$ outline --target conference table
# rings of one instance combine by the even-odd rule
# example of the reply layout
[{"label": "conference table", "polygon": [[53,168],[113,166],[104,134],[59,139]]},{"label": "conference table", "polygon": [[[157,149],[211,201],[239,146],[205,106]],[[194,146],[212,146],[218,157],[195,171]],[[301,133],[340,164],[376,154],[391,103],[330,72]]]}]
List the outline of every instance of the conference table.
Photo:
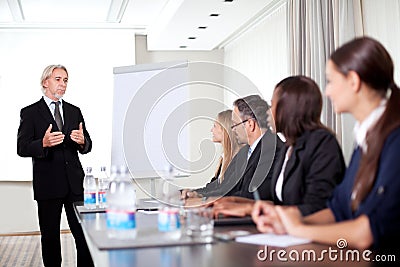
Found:
[{"label": "conference table", "polygon": [[[278,247],[240,243],[233,240],[225,241],[214,237],[213,242],[175,245],[171,244],[137,247],[124,246],[113,248],[112,240],[107,240],[106,212],[81,212],[82,203],[75,203],[75,211],[80,222],[91,254],[96,267],[155,266],[195,267],[216,266],[372,266],[372,262],[365,261],[362,257],[362,252],[359,253],[361,260],[355,260],[351,253],[346,256],[346,249],[339,249],[335,246],[328,247],[322,244],[310,243],[301,245],[285,247]],[[138,211],[136,217],[138,230],[154,228],[157,232],[157,216],[154,212]],[[214,234],[241,230],[256,234],[258,232],[254,224],[238,224],[214,225]],[[110,247],[106,246],[110,243]]]}]

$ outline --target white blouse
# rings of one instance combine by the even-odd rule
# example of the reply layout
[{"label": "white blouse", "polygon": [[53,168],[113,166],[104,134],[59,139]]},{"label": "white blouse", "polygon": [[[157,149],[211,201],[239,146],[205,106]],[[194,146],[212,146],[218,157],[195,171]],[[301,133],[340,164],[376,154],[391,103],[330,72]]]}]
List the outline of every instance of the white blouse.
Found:
[{"label": "white blouse", "polygon": [[288,160],[289,160],[289,155],[290,155],[292,150],[292,146],[290,146],[287,150],[286,152],[284,161],[282,166],[281,171],[277,180],[277,182],[275,188],[275,192],[277,196],[280,201],[283,201],[282,194],[283,182],[284,178],[284,174]]},{"label": "white blouse", "polygon": [[365,153],[367,150],[366,135],[369,129],[374,126],[375,123],[380,119],[386,108],[387,100],[385,99],[381,101],[380,105],[369,114],[365,120],[361,123],[357,121],[354,127],[353,131],[354,137],[356,143]]}]

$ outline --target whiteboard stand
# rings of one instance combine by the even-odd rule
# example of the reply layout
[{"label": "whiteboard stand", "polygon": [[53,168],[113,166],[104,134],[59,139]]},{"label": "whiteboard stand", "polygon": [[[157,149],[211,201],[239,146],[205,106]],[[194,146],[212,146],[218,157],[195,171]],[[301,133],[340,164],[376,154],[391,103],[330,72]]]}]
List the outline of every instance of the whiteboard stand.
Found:
[{"label": "whiteboard stand", "polygon": [[[152,196],[155,196],[156,192],[155,183],[155,179],[157,179],[156,177],[152,177],[151,179],[150,177],[150,192]],[[159,176],[158,178],[160,178]]]}]

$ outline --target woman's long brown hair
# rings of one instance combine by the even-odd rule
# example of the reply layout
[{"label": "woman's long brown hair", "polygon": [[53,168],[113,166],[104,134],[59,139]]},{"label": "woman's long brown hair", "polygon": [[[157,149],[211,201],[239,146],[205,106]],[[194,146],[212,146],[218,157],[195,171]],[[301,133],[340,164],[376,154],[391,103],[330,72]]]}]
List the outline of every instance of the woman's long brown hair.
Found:
[{"label": "woman's long brown hair", "polygon": [[387,106],[381,118],[366,134],[367,151],[362,151],[362,155],[354,183],[352,193],[352,201],[351,206],[353,211],[357,210],[360,204],[370,192],[374,184],[377,174],[380,157],[386,139],[391,132],[400,126],[400,94],[398,86],[394,83],[394,68],[392,59],[386,49],[377,41],[368,37],[362,37],[349,42],[344,45],[334,52],[330,59],[335,64],[338,71],[345,75],[352,71],[356,72],[362,81],[379,94],[383,99],[387,98]]},{"label": "woman's long brown hair", "polygon": [[278,96],[278,101],[273,105],[276,105],[275,124],[277,132],[281,132],[286,137],[286,146],[294,145],[296,141],[304,132],[322,128],[329,130],[328,128],[324,126],[320,120],[322,109],[322,95],[318,86],[312,79],[304,76],[291,76],[284,79],[275,86],[275,92]]}]

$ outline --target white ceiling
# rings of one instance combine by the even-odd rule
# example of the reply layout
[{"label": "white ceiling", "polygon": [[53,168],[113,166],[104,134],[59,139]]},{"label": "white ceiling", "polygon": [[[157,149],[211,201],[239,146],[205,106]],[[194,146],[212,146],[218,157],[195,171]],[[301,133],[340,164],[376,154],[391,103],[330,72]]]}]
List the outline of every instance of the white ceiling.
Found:
[{"label": "white ceiling", "polygon": [[[57,0],[0,0],[0,29],[13,29],[26,28],[30,29],[41,28],[81,28],[132,29],[138,34],[146,34],[148,38],[148,50],[211,50],[218,47],[229,38],[264,14],[273,0]],[[212,14],[218,14],[218,16],[209,16]]]}]

